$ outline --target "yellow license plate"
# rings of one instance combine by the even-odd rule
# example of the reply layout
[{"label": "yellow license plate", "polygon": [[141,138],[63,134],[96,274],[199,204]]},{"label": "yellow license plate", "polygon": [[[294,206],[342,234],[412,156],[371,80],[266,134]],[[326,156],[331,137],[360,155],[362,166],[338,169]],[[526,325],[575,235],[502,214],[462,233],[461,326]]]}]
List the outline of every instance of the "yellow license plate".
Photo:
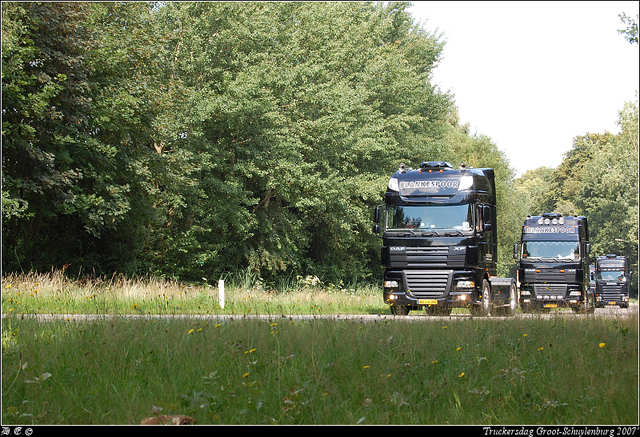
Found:
[{"label": "yellow license plate", "polygon": [[437,300],[431,299],[421,299],[417,302],[421,305],[437,305]]},{"label": "yellow license plate", "polygon": [[556,304],[545,304],[544,307],[547,308],[557,308],[558,305]]},{"label": "yellow license plate", "polygon": [[609,302],[609,305],[617,305],[617,302]]}]

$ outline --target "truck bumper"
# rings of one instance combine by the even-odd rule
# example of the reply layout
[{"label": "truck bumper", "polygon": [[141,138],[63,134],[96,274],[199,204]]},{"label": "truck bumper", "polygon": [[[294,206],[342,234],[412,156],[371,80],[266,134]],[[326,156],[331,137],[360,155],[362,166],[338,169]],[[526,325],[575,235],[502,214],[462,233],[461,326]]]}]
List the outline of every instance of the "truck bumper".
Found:
[{"label": "truck bumper", "polygon": [[596,296],[596,306],[600,308],[611,306],[618,306],[622,308],[628,308],[629,304],[629,297],[624,295],[620,295],[618,296]]},{"label": "truck bumper", "polygon": [[[550,284],[530,283],[521,284],[519,296],[519,302],[520,306],[524,311],[531,310],[537,310],[559,308],[569,308],[578,309],[584,306],[587,295],[593,299],[592,291],[583,292],[579,290],[580,284],[555,284],[556,287]],[[549,290],[536,293],[536,289]]]},{"label": "truck bumper", "polygon": [[385,288],[383,294],[384,302],[390,305],[406,306],[413,310],[432,307],[441,308],[466,308],[479,303],[473,296],[474,292],[451,292],[443,296],[435,298],[419,298],[412,296],[407,292],[389,289]]}]

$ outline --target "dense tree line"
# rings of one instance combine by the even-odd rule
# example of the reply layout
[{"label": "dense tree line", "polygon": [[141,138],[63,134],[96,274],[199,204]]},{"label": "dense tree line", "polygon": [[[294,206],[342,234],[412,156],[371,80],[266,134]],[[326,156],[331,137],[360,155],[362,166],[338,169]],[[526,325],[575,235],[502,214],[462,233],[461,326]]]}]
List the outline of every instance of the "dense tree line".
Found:
[{"label": "dense tree line", "polygon": [[574,138],[573,145],[558,168],[540,168],[526,173],[517,180],[516,188],[527,201],[527,209],[533,214],[555,211],[568,215],[577,214],[587,216],[593,257],[613,254],[631,256],[634,274],[632,283],[637,297],[637,259],[638,237],[638,103],[636,94],[636,101],[627,103],[619,113],[618,124],[621,132],[615,135],[609,132],[579,135]]},{"label": "dense tree line", "polygon": [[[473,133],[458,121],[454,98],[431,83],[430,72],[437,66],[444,46],[441,36],[416,25],[405,3],[318,2],[34,3],[2,4],[2,139],[2,243],[3,271],[47,270],[67,266],[70,274],[150,274],[198,280],[247,269],[266,279],[312,274],[331,282],[360,280],[380,274],[379,241],[371,232],[371,210],[382,201],[388,178],[402,162],[412,165],[435,159],[497,169],[500,270],[505,275],[511,264],[511,247],[519,235],[522,219],[533,206],[518,201],[521,192],[508,161],[489,137]],[[609,200],[609,180],[590,180],[589,191]]]},{"label": "dense tree line", "polygon": [[[516,181],[516,190],[526,203],[526,210],[533,214],[555,211],[568,215],[576,214],[586,216],[589,222],[592,259],[609,254],[625,255],[631,257],[633,274],[632,292],[637,298],[638,282],[638,135],[638,96],[636,91],[635,101],[627,102],[619,112],[618,123],[620,133],[588,133],[574,137],[572,148],[567,152],[561,165],[555,169],[543,167],[526,173]],[[620,19],[628,27],[619,31],[630,44],[638,44],[637,20],[621,14]]]}]

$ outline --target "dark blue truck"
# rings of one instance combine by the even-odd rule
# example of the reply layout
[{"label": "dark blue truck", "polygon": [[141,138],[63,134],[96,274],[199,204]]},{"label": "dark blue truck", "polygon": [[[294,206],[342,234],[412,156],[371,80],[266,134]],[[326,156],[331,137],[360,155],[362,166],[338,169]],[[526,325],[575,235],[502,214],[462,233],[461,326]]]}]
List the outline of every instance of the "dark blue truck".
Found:
[{"label": "dark blue truck", "polygon": [[632,273],[629,269],[628,258],[624,256],[617,256],[613,254],[597,257],[595,266],[596,296],[596,303],[598,307],[617,305],[622,308],[628,308],[629,304],[629,287],[631,280]]},{"label": "dark blue truck", "polygon": [[521,308],[525,312],[563,307],[569,307],[578,312],[592,312],[595,308],[595,297],[593,289],[589,287],[589,253],[590,249],[587,219],[582,216],[563,216],[558,213],[546,213],[541,216],[527,216],[522,229],[521,241],[514,246],[514,258],[519,260],[517,275],[519,286],[519,300]]}]

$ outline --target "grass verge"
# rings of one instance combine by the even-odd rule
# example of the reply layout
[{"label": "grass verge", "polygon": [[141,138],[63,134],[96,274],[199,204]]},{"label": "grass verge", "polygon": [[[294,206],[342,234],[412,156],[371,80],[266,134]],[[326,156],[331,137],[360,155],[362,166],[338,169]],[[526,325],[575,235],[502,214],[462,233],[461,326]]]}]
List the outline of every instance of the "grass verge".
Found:
[{"label": "grass verge", "polygon": [[54,321],[46,322],[10,316],[2,320],[2,418],[4,424],[136,424],[156,410],[166,414],[185,414],[196,418],[199,424],[598,424],[634,424],[638,422],[638,340],[637,317],[613,320],[588,316],[497,320],[468,319],[409,321],[382,319],[366,322],[354,320],[242,320],[228,321],[107,318],[89,322]]},{"label": "grass verge", "polygon": [[[412,424],[613,425],[638,423],[638,315],[618,318],[590,316],[513,318],[504,320],[470,318],[333,320],[319,317],[311,320],[294,319],[293,314],[389,314],[376,286],[347,287],[321,284],[316,278],[298,278],[278,287],[268,287],[250,276],[228,282],[225,308],[220,308],[215,287],[149,279],[132,280],[120,277],[72,281],[56,272],[3,277],[2,288],[2,424],[135,424],[154,413],[191,415],[201,424]],[[91,321],[61,320],[44,321],[22,316],[51,313],[84,313],[114,315]],[[198,314],[206,317],[179,319],[162,318],[168,314]],[[271,320],[243,318],[253,314],[272,315]],[[147,318],[127,319],[128,314],[147,314]],[[230,314],[239,316],[234,321],[215,317]]]}]

